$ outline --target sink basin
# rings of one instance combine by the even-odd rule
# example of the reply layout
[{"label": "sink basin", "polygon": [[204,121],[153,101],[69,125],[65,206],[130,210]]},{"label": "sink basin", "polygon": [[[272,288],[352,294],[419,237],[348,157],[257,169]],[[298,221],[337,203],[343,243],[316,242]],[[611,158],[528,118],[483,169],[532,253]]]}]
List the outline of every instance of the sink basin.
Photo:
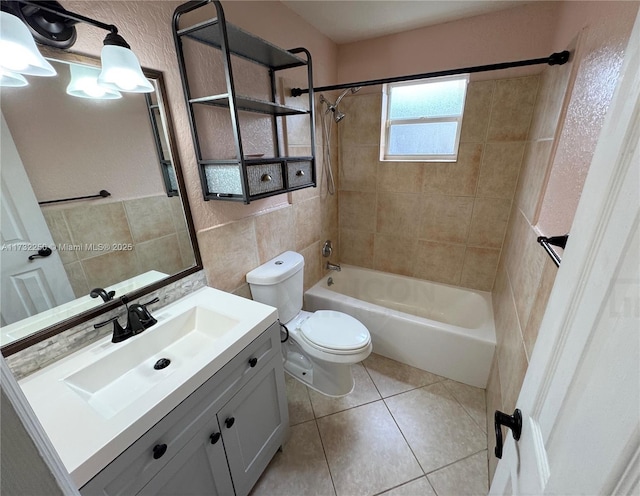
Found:
[{"label": "sink basin", "polygon": [[[207,308],[195,306],[169,320],[154,326],[122,343],[116,344],[113,352],[65,378],[63,382],[83,399],[102,416],[107,419],[115,415],[137,400],[146,392],[189,363],[200,355],[212,355],[219,340],[237,325],[239,321]],[[170,362],[162,368],[154,367],[161,359],[166,359]]]}]

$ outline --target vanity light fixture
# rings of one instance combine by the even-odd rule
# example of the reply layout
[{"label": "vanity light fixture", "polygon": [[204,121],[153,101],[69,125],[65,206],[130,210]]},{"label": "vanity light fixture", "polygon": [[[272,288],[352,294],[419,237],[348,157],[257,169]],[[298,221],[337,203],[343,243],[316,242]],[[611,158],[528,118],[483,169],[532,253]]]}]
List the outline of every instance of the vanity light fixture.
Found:
[{"label": "vanity light fixture", "polygon": [[13,73],[0,68],[0,87],[21,87],[29,85],[27,81],[21,74],[17,73]]},{"label": "vanity light fixture", "polygon": [[72,96],[83,98],[107,100],[105,99],[118,99],[123,97],[120,92],[110,89],[98,83],[98,78],[100,71],[98,68],[71,63],[70,66],[70,73],[71,77],[70,82],[66,89],[66,93]]},{"label": "vanity light fixture", "polygon": [[[39,76],[55,76],[56,72],[49,62],[41,55],[27,26],[18,17],[8,12],[0,11],[0,68],[3,74],[2,82],[5,83],[5,73]],[[8,76],[7,82],[17,78]]]},{"label": "vanity light fixture", "polygon": [[[102,71],[98,77],[98,82],[110,90],[115,91],[142,93],[153,92],[154,88],[144,76],[137,58],[127,43],[118,33],[117,27],[66,10],[56,1],[39,2],[31,0],[2,0],[0,4],[2,8],[2,30],[0,34],[0,61],[1,67],[13,73],[17,72],[28,75],[55,75],[55,71],[36,49],[34,38],[39,43],[66,50],[76,42],[75,24],[82,22],[109,31],[105,39],[101,57]],[[34,67],[29,73],[17,66],[28,61]],[[36,66],[34,62],[40,59],[47,65]],[[17,55],[30,52],[29,56]],[[4,47],[16,47],[8,50]],[[33,50],[26,52],[32,46]],[[16,33],[20,33],[19,39]]]}]

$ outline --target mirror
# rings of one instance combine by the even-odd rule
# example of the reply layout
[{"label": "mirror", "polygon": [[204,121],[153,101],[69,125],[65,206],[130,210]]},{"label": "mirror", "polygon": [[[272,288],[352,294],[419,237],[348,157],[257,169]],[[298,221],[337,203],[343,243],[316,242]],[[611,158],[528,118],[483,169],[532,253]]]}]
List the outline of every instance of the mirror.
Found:
[{"label": "mirror", "polygon": [[157,91],[149,94],[124,93],[117,99],[80,98],[67,93],[72,74],[90,71],[100,63],[93,58],[42,47],[42,52],[57,70],[57,77],[29,77],[29,87],[2,88],[1,168],[2,176],[1,263],[0,340],[3,355],[7,356],[120,305],[120,297],[138,298],[202,268],[174,142],[161,72],[143,69]]}]

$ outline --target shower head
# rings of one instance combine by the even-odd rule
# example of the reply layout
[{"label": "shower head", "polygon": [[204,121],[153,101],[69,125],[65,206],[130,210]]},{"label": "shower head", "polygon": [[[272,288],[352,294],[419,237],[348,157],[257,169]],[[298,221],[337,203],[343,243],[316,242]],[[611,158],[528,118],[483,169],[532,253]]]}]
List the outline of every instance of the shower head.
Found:
[{"label": "shower head", "polygon": [[327,103],[327,109],[325,110],[325,114],[332,112],[334,113],[334,122],[338,123],[347,116],[337,108],[343,98],[350,92],[353,94],[360,90],[362,87],[354,87],[344,90],[340,95],[333,104],[324,97],[324,95],[320,95],[320,103]]}]

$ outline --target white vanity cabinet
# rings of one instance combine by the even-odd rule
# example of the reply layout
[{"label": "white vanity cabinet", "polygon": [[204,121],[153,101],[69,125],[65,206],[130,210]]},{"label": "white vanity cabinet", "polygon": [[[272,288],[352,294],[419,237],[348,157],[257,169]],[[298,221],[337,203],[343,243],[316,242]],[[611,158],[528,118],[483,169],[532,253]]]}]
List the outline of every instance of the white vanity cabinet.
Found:
[{"label": "white vanity cabinet", "polygon": [[134,494],[155,495],[231,495],[244,496],[249,492],[279,447],[283,444],[288,427],[288,414],[280,345],[279,323],[275,322],[220,370],[79,490],[82,495],[130,496]]}]

